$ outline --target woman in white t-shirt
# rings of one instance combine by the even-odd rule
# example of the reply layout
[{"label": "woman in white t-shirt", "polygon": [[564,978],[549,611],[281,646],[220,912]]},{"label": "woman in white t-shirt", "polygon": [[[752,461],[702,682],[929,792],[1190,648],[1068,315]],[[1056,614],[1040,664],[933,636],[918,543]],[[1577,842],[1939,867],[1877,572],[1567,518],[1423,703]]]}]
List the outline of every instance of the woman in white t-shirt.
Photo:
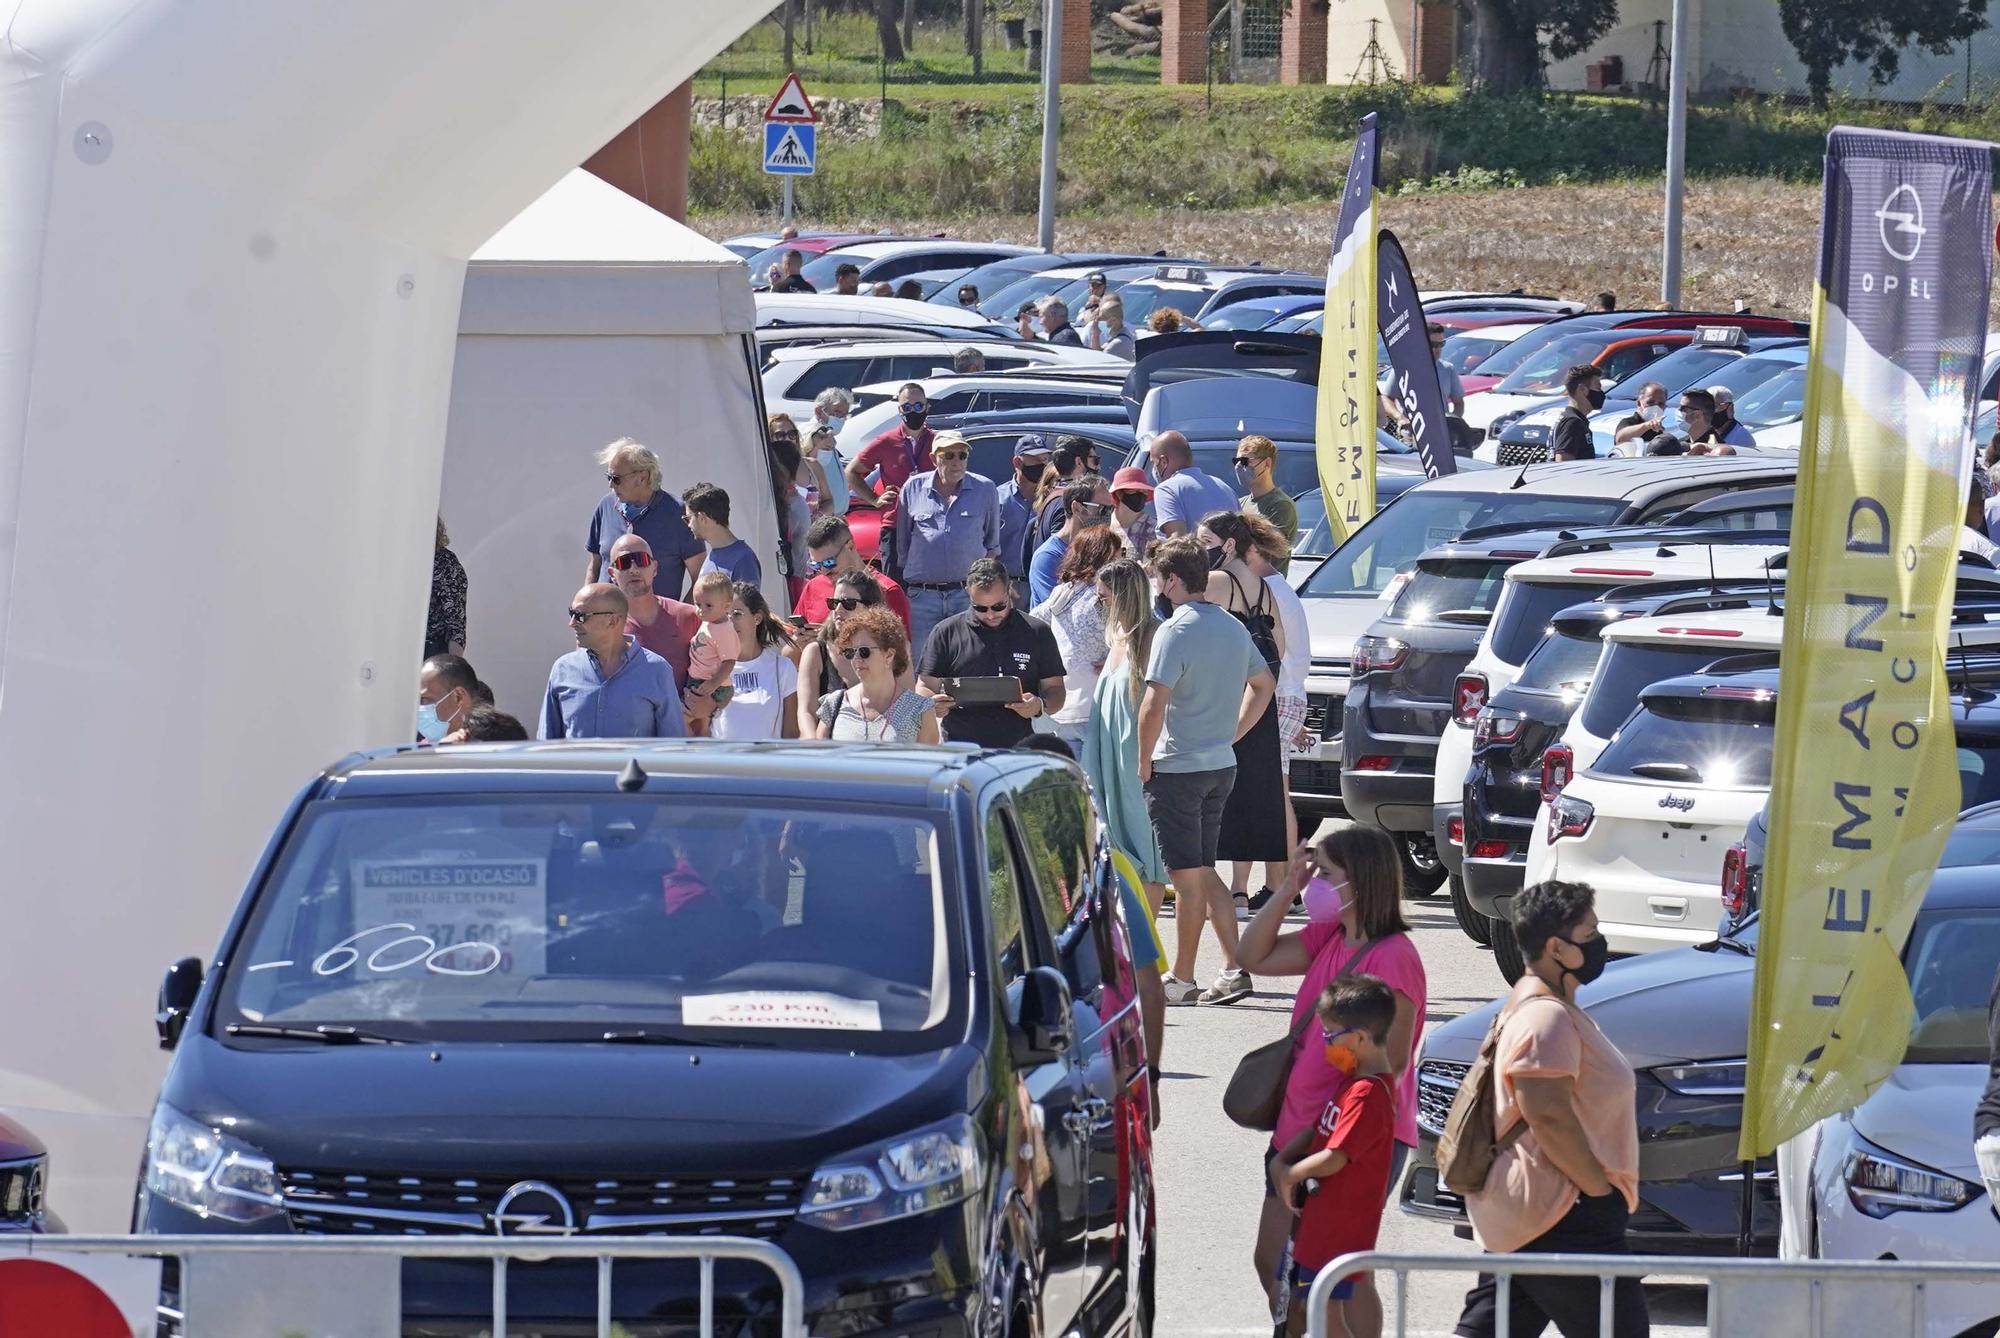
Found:
[{"label": "woman in white t-shirt", "polygon": [[784,626],[774,617],[758,586],[741,580],[733,585],[734,597],[730,618],[744,652],[737,658],[731,699],[712,717],[711,738],[749,740],[799,737],[796,704],[798,668],[791,656],[792,638]]},{"label": "woman in white t-shirt", "polygon": [[[1278,717],[1281,765],[1288,779],[1290,756],[1304,751],[1307,704],[1305,684],[1311,661],[1310,631],[1303,602],[1277,565],[1289,559],[1290,547],[1280,529],[1248,506],[1241,514],[1252,535],[1252,545],[1244,555],[1245,564],[1264,582],[1278,615],[1282,638],[1275,701]],[[1271,894],[1285,891],[1279,879],[1290,876],[1290,870],[1272,863],[1266,867],[1266,883],[1251,907],[1253,914]],[[1295,810],[1286,805],[1288,848],[1296,849],[1299,843]],[[1236,870],[1236,884],[1246,884],[1250,868],[1246,862]]]},{"label": "woman in white t-shirt", "polygon": [[1124,547],[1117,531],[1108,524],[1096,524],[1080,532],[1066,553],[1058,575],[1059,582],[1048,598],[1031,610],[1031,616],[1045,622],[1053,631],[1064,666],[1065,705],[1050,717],[1054,733],[1080,752],[1090,720],[1096,684],[1109,653],[1100,596],[1095,583],[1099,570],[1122,557]]}]

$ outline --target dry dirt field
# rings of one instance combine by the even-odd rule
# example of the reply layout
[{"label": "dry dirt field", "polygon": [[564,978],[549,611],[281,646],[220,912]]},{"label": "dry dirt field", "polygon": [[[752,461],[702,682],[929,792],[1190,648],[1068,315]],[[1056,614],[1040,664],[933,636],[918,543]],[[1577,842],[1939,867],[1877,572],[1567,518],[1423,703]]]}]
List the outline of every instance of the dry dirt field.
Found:
[{"label": "dry dirt field", "polygon": [[[1656,184],[1612,184],[1437,192],[1385,197],[1383,219],[1405,245],[1418,282],[1426,288],[1510,289],[1584,298],[1608,288],[1628,307],[1656,303],[1660,280],[1662,188]],[[1683,302],[1688,307],[1726,310],[1741,296],[1756,310],[1809,314],[1820,205],[1819,187],[1737,178],[1690,183],[1686,197]],[[1318,271],[1324,267],[1335,211],[1331,204],[1228,211],[1180,211],[1059,220],[1057,245],[1068,250],[1155,250]],[[882,228],[915,234],[947,232],[959,237],[1033,243],[1036,220],[1026,215],[982,215],[955,219],[927,218],[800,220],[803,226]],[[770,216],[698,215],[696,225],[715,238],[772,227]]]}]

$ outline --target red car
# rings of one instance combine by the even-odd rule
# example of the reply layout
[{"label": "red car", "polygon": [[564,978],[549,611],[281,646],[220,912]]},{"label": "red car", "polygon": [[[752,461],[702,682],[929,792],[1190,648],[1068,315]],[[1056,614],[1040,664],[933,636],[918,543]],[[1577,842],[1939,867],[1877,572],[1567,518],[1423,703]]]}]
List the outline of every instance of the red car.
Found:
[{"label": "red car", "polygon": [[32,1133],[0,1114],[0,1233],[39,1232],[63,1232],[62,1223],[46,1210],[44,1200],[47,1166],[47,1150]]}]

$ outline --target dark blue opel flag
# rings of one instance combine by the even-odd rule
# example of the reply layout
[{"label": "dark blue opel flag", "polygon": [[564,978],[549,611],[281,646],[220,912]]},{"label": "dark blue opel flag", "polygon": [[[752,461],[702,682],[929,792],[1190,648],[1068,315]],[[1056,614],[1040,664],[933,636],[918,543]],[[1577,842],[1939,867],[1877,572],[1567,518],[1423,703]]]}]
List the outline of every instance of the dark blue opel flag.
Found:
[{"label": "dark blue opel flag", "polygon": [[1443,395],[1428,337],[1426,320],[1405,254],[1393,234],[1384,228],[1378,234],[1377,274],[1379,327],[1391,361],[1389,396],[1400,405],[1429,479],[1456,472]]}]

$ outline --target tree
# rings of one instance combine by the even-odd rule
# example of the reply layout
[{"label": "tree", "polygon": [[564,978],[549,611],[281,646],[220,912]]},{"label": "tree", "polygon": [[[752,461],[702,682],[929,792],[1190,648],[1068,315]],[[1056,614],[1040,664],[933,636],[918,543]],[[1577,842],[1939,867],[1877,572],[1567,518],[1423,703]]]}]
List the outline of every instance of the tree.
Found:
[{"label": "tree", "polygon": [[1544,46],[1548,56],[1560,60],[1584,51],[1610,31],[1617,19],[1617,0],[1472,0],[1472,68],[1469,82],[1489,92],[1508,93],[1541,84]]},{"label": "tree", "polygon": [[899,28],[902,7],[901,0],[875,0],[876,20],[883,58],[889,61],[899,61],[905,58],[905,49]]},{"label": "tree", "polygon": [[1782,27],[1808,72],[1808,88],[1815,105],[1826,105],[1833,68],[1851,62],[1868,64],[1871,81],[1878,86],[1893,80],[1899,71],[1901,49],[1912,44],[1939,56],[1987,26],[1985,15],[1987,0],[1778,0]]}]

